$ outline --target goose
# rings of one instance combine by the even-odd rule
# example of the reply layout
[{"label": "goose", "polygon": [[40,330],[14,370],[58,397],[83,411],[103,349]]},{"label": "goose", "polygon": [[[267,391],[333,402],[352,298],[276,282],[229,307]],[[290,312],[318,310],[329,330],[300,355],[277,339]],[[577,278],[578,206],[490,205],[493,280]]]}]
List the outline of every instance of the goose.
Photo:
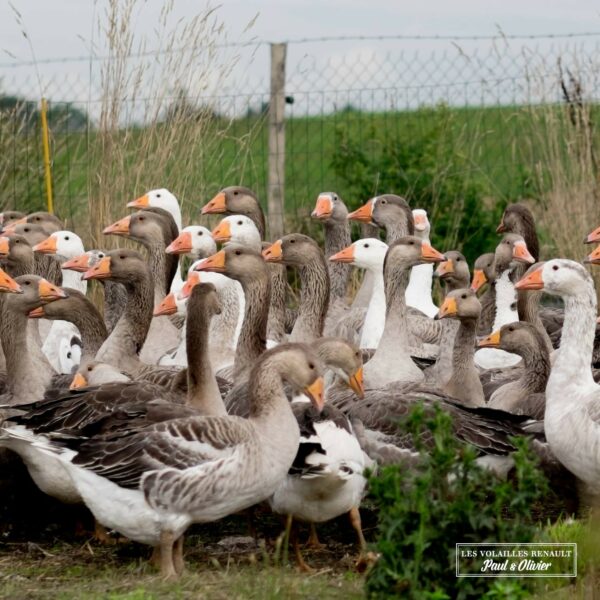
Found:
[{"label": "goose", "polygon": [[[267,347],[272,347],[287,339],[286,328],[286,318],[287,271],[285,264],[270,262],[268,266],[271,277],[271,296],[267,326]],[[223,244],[232,243],[243,245],[260,252],[271,245],[262,242],[259,230],[253,220],[244,215],[231,215],[222,219],[212,231],[212,235],[215,241]],[[242,291],[240,287],[240,296]]]},{"label": "goose", "polygon": [[[154,276],[154,306],[158,305],[169,291],[174,274],[178,267],[178,256],[166,254],[165,249],[177,236],[173,219],[167,212],[160,209],[154,208],[134,213],[105,228],[102,233],[126,237],[142,244],[148,249],[151,272]],[[169,319],[156,319],[151,322],[150,329],[140,355],[141,360],[149,364],[157,364],[165,352],[177,347],[180,340],[179,332]]]},{"label": "goose", "polygon": [[494,253],[484,253],[476,259],[473,272],[473,279],[470,287],[477,293],[486,284],[488,284],[480,299],[482,307],[482,312],[478,326],[478,335],[486,335],[491,332],[495,316],[495,305],[496,301],[495,292],[495,286]]},{"label": "goose", "polygon": [[[74,324],[65,320],[54,320],[43,344],[42,350],[55,370],[59,372],[68,373],[73,372],[69,364],[61,366],[61,349],[74,337],[79,337],[80,333]],[[33,247],[33,251],[41,254],[56,255],[65,261],[84,254],[84,247],[81,238],[71,231],[62,230],[52,234],[46,239]],[[82,280],[73,270],[62,269],[62,285],[79,291],[85,295],[87,289],[87,282]]]},{"label": "goose", "polygon": [[[60,267],[60,263],[53,257],[34,253],[33,248],[39,241],[33,243],[27,236],[16,233],[11,233],[0,237],[0,261],[10,275],[14,277],[31,273],[36,274],[49,280],[55,285],[62,285],[62,273]],[[32,228],[35,226],[27,225],[24,228]],[[42,236],[46,237],[44,233],[40,231]]]},{"label": "goose", "polygon": [[182,231],[182,217],[179,202],[173,193],[164,188],[149,190],[143,195],[128,203],[127,207],[136,209],[159,208],[169,212],[173,218],[178,230]]},{"label": "goose", "polygon": [[349,214],[347,218],[353,220],[363,223],[372,223],[386,230],[387,240],[388,244],[401,237],[414,234],[414,217],[406,200],[399,196],[391,194],[385,194],[371,199],[365,204],[355,211]]},{"label": "goose", "polygon": [[37,212],[31,213],[23,217],[12,222],[11,227],[28,224],[38,226],[42,229],[46,237],[57,231],[63,230],[64,228],[62,221],[52,214],[44,211],[39,211]]},{"label": "goose", "polygon": [[22,219],[26,215],[21,211],[4,211],[0,213],[0,227],[4,228],[4,227],[9,225],[13,222],[17,220]]},{"label": "goose", "polygon": [[365,366],[365,379],[366,387],[380,387],[393,382],[401,382],[422,381],[424,376],[421,370],[416,366],[407,350],[408,331],[407,322],[405,293],[411,267],[426,262],[440,262],[444,260],[444,256],[425,242],[413,236],[406,236],[391,244],[386,255],[384,266],[384,276],[386,299],[386,318],[385,327],[375,354]]},{"label": "goose", "polygon": [[543,419],[545,407],[545,390],[550,371],[550,355],[543,336],[535,326],[527,322],[516,322],[503,325],[501,329],[494,332],[478,343],[479,347],[487,347],[498,348],[520,355],[523,360],[523,367],[518,370],[520,377],[507,381],[496,389],[491,395],[488,402],[488,406],[516,414],[528,415],[536,419]]},{"label": "goose", "polygon": [[[350,245],[351,241],[350,229],[348,221],[348,211],[345,204],[335,192],[323,192],[318,195],[315,207],[311,214],[313,218],[317,219],[323,223],[325,232],[325,244],[324,251],[327,259]],[[342,262],[328,262],[327,266],[329,273],[332,301],[338,301],[347,302],[347,298],[350,270],[348,266]]]},{"label": "goose", "polygon": [[[127,294],[123,285],[108,279],[102,279],[98,281],[102,284],[104,292],[104,317],[107,333],[111,332],[121,316],[127,299]],[[97,264],[101,259],[105,257],[106,252],[98,249],[92,249],[79,256],[62,263],[61,267],[63,271],[67,270],[71,270],[79,274],[84,273]]]},{"label": "goose", "polygon": [[467,406],[476,407],[485,405],[483,387],[473,360],[475,346],[477,321],[481,312],[481,305],[476,295],[472,290],[464,288],[448,292],[436,318],[440,319],[449,318],[457,318],[460,324],[454,336],[451,374],[449,378],[444,378],[444,383],[440,386],[443,392]]},{"label": "goose", "polygon": [[[9,282],[0,287],[0,291],[22,291],[17,294],[4,294],[0,314],[0,338],[6,362],[7,383],[8,391],[1,399],[2,404],[16,405],[30,402],[32,398],[42,398],[46,389],[68,384],[69,378],[57,374],[42,352],[39,344],[35,343],[35,337],[28,334],[28,313],[42,304],[66,297],[65,291],[37,275],[22,275],[13,279],[19,286],[11,288]],[[5,273],[1,278],[8,277]]]},{"label": "goose", "polygon": [[[495,251],[495,265],[496,277],[495,281],[496,299],[496,312],[493,326],[493,330],[499,329],[502,325],[519,320],[516,308],[517,300],[515,287],[511,279],[511,273],[518,264],[532,264],[536,261],[529,252],[524,239],[518,234],[506,233]],[[480,367],[485,369],[510,367],[518,363],[521,359],[518,355],[509,353],[495,348],[481,348],[475,354],[475,363]]]},{"label": "goose", "polygon": [[250,218],[255,224],[259,232],[261,239],[264,239],[266,231],[264,214],[255,193],[248,188],[240,186],[231,186],[223,189],[212,198],[201,210],[201,214],[217,214],[244,215]]},{"label": "goose", "polygon": [[172,419],[138,430],[125,430],[110,436],[69,441],[67,450],[49,445],[48,452],[56,452],[69,471],[86,504],[100,522],[136,541],[160,548],[161,571],[164,578],[175,579],[183,566],[181,537],[190,524],[212,522],[256,504],[270,496],[291,467],[299,445],[299,429],[283,388],[284,381],[299,389],[305,388],[317,407],[322,408],[322,385],[317,358],[306,346],[284,345],[266,352],[253,367],[250,379],[252,390],[252,410],[249,418],[205,416]]},{"label": "goose", "polygon": [[322,335],[330,300],[330,282],[323,251],[313,239],[303,234],[294,233],[289,234],[278,240],[262,252],[267,263],[282,263],[297,268],[301,282],[301,294],[297,319],[289,337],[289,341],[300,342],[310,342]]},{"label": "goose", "polygon": [[359,348],[377,348],[384,330],[385,320],[385,308],[386,304],[383,274],[383,266],[388,247],[386,243],[376,238],[365,238],[357,241],[329,257],[329,261],[349,264],[367,270],[371,275],[371,295],[360,334]]},{"label": "goose", "polygon": [[[406,305],[416,308],[431,318],[435,317],[438,312],[438,308],[434,303],[432,299],[433,264],[422,264],[412,268],[408,286],[406,292]],[[414,229],[416,237],[430,244],[430,233],[431,227],[426,211],[422,209],[413,209]]]},{"label": "goose", "polygon": [[243,288],[245,300],[244,317],[239,334],[234,360],[233,369],[226,374],[228,379],[235,380],[254,363],[266,349],[266,337],[271,281],[270,273],[261,254],[247,247],[230,243],[217,253],[201,261],[195,266],[194,270],[202,272],[206,271],[220,273],[240,282]]},{"label": "goose", "polygon": [[[591,369],[597,307],[597,299],[592,277],[581,264],[567,259],[553,259],[545,262],[516,283],[517,290],[540,290],[563,299],[565,307],[563,328],[560,347],[552,366],[546,388],[546,404],[544,416],[544,430],[550,448],[556,457],[583,485],[583,500],[597,504],[600,493],[600,461],[599,444],[600,386],[594,382]],[[587,257],[590,263],[596,260],[592,257]]]}]

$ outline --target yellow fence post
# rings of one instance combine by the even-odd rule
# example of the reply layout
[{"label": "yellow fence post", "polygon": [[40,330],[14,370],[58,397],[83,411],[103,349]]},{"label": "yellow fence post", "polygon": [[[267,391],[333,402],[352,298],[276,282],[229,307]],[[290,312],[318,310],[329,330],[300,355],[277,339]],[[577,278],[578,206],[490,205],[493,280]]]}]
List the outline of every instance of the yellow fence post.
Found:
[{"label": "yellow fence post", "polygon": [[48,212],[53,214],[53,200],[52,179],[50,153],[49,134],[47,115],[47,100],[42,97],[41,104],[41,115],[42,139],[44,162],[45,179],[47,200],[47,208]]}]

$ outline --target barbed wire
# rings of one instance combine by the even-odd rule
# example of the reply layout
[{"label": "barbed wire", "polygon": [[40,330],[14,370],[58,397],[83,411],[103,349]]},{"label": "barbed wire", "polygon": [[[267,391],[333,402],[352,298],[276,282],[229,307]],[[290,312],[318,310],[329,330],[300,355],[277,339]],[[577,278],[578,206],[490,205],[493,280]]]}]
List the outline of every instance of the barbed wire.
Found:
[{"label": "barbed wire", "polygon": [[[400,34],[380,35],[358,35],[293,38],[276,43],[298,44],[357,41],[387,41],[391,40],[406,41],[458,41],[513,40],[569,39],[589,37],[600,37],[600,32],[591,31],[587,32],[531,34],[507,34],[500,31],[492,35],[404,35]],[[47,64],[52,64],[105,61],[120,58],[109,55],[81,55],[79,56],[54,57],[43,59],[0,63],[0,68],[14,68]],[[196,49],[195,48],[175,48],[168,50],[158,50],[133,53],[129,54],[126,58],[142,58],[154,56],[175,54]],[[251,40],[244,42],[234,42],[214,45],[219,48],[236,48],[257,47],[271,44],[276,42],[264,40]]]}]

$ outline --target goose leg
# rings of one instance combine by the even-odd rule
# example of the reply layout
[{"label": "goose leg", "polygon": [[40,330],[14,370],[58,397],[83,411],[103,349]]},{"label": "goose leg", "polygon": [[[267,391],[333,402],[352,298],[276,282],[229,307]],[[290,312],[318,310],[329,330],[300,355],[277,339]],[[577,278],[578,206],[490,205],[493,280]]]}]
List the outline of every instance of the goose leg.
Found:
[{"label": "goose leg", "polygon": [[367,544],[362,531],[361,517],[358,507],[353,507],[349,512],[350,521],[357,534],[359,545],[360,550],[361,554],[365,552],[367,547]]},{"label": "goose leg", "polygon": [[301,552],[298,536],[298,529],[297,524],[292,524],[292,519],[290,514],[288,517],[288,522],[291,527],[291,531],[290,535],[294,550],[297,565],[300,571],[310,573],[314,570],[305,562]]},{"label": "goose leg", "polygon": [[173,563],[173,549],[175,541],[176,541],[174,535],[171,531],[162,531],[160,537],[161,574],[165,580],[174,580],[178,578],[178,576]]},{"label": "goose leg", "polygon": [[153,547],[152,556],[151,554],[150,561],[149,561],[152,566],[158,570],[162,569],[161,568],[161,550],[160,545],[157,546]]},{"label": "goose leg", "polygon": [[175,541],[174,546],[173,561],[174,567],[178,575],[180,575],[184,572],[185,564],[183,554],[184,536],[183,534]]},{"label": "goose leg", "polygon": [[307,548],[315,549],[319,550],[325,548],[324,544],[320,543],[317,532],[315,523],[310,522],[310,532],[309,537],[305,546]]},{"label": "goose leg", "polygon": [[94,534],[93,535],[94,539],[103,544],[109,545],[113,545],[117,543],[117,541],[109,535],[106,529],[102,524],[95,520]]}]

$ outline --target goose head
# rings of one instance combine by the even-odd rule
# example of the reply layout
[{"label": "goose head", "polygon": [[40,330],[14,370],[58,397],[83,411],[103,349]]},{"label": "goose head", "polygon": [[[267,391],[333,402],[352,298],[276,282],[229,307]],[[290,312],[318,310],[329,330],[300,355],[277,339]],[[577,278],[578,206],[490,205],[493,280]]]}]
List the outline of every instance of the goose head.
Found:
[{"label": "goose head", "polygon": [[226,243],[231,242],[256,248],[261,247],[261,237],[258,229],[253,220],[244,215],[231,215],[222,219],[216,227],[212,231],[212,236],[215,241],[221,243]]},{"label": "goose head", "polygon": [[543,290],[549,294],[563,297],[580,296],[586,297],[593,288],[593,280],[587,270],[580,264],[574,261],[566,259],[554,259],[542,263],[536,268],[530,271],[515,284],[516,290]]},{"label": "goose head", "polygon": [[431,227],[426,210],[422,209],[413,209],[412,211],[414,223],[415,236],[424,239],[429,239]]},{"label": "goose head", "polygon": [[359,268],[382,272],[385,258],[389,246],[384,242],[376,238],[364,238],[355,242],[329,258],[330,261],[348,263]]},{"label": "goose head", "polygon": [[390,244],[384,263],[384,270],[389,272],[389,270],[396,271],[406,271],[416,265],[430,263],[438,263],[445,260],[444,255],[437,251],[428,243],[414,236],[405,236]]},{"label": "goose head", "polygon": [[66,259],[71,259],[79,256],[84,253],[84,247],[81,238],[76,234],[70,231],[62,230],[52,234],[47,238],[33,247],[33,251],[43,254],[53,254],[58,255]]},{"label": "goose head", "polygon": [[62,264],[61,268],[65,270],[72,270],[77,272],[84,273],[90,268],[96,265],[100,260],[106,256],[106,252],[97,249],[93,249],[72,258]]},{"label": "goose head", "polygon": [[178,236],[166,249],[167,254],[189,254],[196,258],[201,258],[206,257],[215,253],[217,248],[215,242],[211,236],[211,232],[207,228],[202,226],[192,225],[184,228]]},{"label": "goose head", "polygon": [[135,251],[130,249],[119,249],[110,251],[93,266],[86,271],[82,277],[85,280],[93,279],[102,280],[108,279],[128,285],[149,277],[149,268],[142,255]]},{"label": "goose head", "polygon": [[285,236],[275,242],[261,253],[267,262],[283,263],[291,266],[300,267],[305,265],[317,256],[322,256],[322,251],[318,244],[311,238],[303,234],[293,233]]},{"label": "goose head", "polygon": [[52,284],[45,279],[35,275],[25,275],[17,277],[15,280],[23,294],[6,296],[5,305],[11,309],[26,315],[34,309],[44,304],[68,297],[67,293],[59,287]]},{"label": "goose head", "polygon": [[144,210],[150,208],[159,208],[168,212],[173,218],[179,230],[182,224],[181,211],[177,197],[168,190],[164,188],[152,190],[141,196],[135,200],[128,203],[127,207]]},{"label": "goose head", "polygon": [[7,226],[13,222],[22,218],[25,217],[25,213],[18,211],[4,211],[0,213],[0,226]]},{"label": "goose head", "polygon": [[4,271],[0,268],[0,292],[10,294],[20,294],[24,293],[24,291],[19,284]]},{"label": "goose head", "polygon": [[363,367],[362,352],[355,346],[344,339],[331,337],[319,338],[314,345],[317,354],[326,367],[332,371],[361,398],[364,397],[363,372]]},{"label": "goose head", "polygon": [[495,276],[495,272],[494,261],[495,257],[494,253],[485,253],[477,258],[474,265],[473,278],[470,288],[477,292],[481,287],[487,283],[493,283]]},{"label": "goose head", "polygon": [[341,222],[345,222],[348,217],[348,211],[344,203],[335,192],[321,192],[316,201],[315,207],[311,214],[312,217],[325,222],[332,221]]},{"label": "goose head", "polygon": [[32,247],[24,236],[20,235],[12,235],[8,236],[0,236],[0,260],[7,265],[13,265],[28,261],[32,259],[33,251]]},{"label": "goose head", "polygon": [[260,412],[262,401],[260,389],[256,384],[258,379],[268,373],[279,378],[283,382],[287,383],[295,390],[304,392],[310,399],[317,410],[321,411],[324,405],[324,392],[323,369],[320,361],[314,350],[304,344],[285,343],[264,352],[251,369],[250,378],[250,385],[253,390],[253,406],[251,413]]},{"label": "goose head", "polygon": [[38,211],[30,214],[14,221],[13,220],[12,226],[26,224],[35,225],[39,225],[46,234],[46,237],[55,232],[63,229],[63,222],[54,215],[50,213],[42,211]]},{"label": "goose head", "polygon": [[47,238],[52,232],[47,232],[40,224],[24,223],[18,223],[14,222],[13,224],[5,228],[3,234],[9,236],[18,235],[23,236],[32,247],[36,244],[41,242]]},{"label": "goose head", "polygon": [[214,272],[226,275],[241,282],[249,282],[261,279],[269,281],[269,275],[267,266],[260,253],[250,248],[244,246],[233,244],[229,244],[215,254],[198,262],[194,269],[196,271],[205,272]]},{"label": "goose head", "polygon": [[523,321],[505,324],[500,329],[493,332],[478,343],[478,347],[493,348],[498,348],[511,353],[522,355],[545,347],[544,341],[541,335],[533,324]]},{"label": "goose head", "polygon": [[368,223],[372,223],[382,228],[387,228],[394,224],[401,224],[411,235],[414,231],[414,221],[412,212],[406,200],[399,196],[392,194],[385,194],[371,199],[361,207],[348,215],[348,219]]},{"label": "goose head", "polygon": [[171,291],[156,307],[153,312],[153,317],[162,316],[167,316],[176,314],[183,315],[187,314],[186,308],[187,298],[182,298],[181,294],[178,295]]},{"label": "goose head", "polygon": [[446,259],[439,264],[434,274],[451,289],[463,288],[469,286],[470,276],[469,269],[467,261],[463,254],[457,251],[450,250],[444,253]]},{"label": "goose head", "polygon": [[214,196],[201,210],[201,214],[218,214],[227,213],[240,214],[249,216],[260,208],[256,194],[248,188],[240,186],[230,186],[223,189]]},{"label": "goose head", "polygon": [[524,238],[520,235],[512,233],[506,233],[498,245],[495,252],[495,262],[496,276],[518,263],[532,264],[536,262],[534,257],[530,253]]},{"label": "goose head", "polygon": [[478,319],[481,313],[481,304],[478,299],[476,294],[472,289],[465,288],[449,291],[438,313],[434,318],[437,319],[449,318],[466,319]]},{"label": "goose head", "polygon": [[85,362],[80,365],[70,385],[71,390],[102,385],[115,382],[126,382],[130,381],[130,377],[112,365],[95,360],[91,360]]},{"label": "goose head", "polygon": [[497,229],[497,233],[512,233],[521,235],[527,243],[528,249],[536,261],[539,257],[539,244],[536,231],[534,218],[532,212],[523,204],[509,204],[504,212],[500,223]]},{"label": "goose head", "polygon": [[149,210],[143,210],[123,218],[104,229],[103,232],[106,235],[114,235],[126,237],[146,245],[160,241],[164,241],[164,234],[165,222],[161,215]]}]

